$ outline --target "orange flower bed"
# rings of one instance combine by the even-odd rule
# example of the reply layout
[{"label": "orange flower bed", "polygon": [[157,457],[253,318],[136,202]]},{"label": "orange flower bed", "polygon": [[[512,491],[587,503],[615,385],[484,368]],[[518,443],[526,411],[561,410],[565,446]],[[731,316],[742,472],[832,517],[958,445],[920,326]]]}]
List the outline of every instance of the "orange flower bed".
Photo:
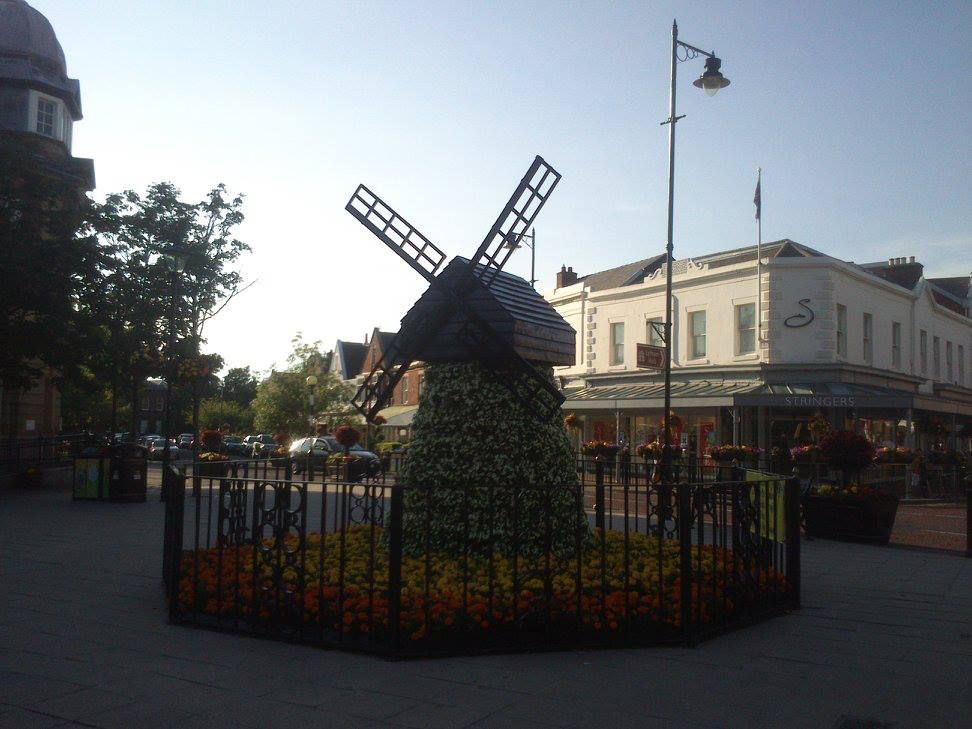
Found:
[{"label": "orange flower bed", "polygon": [[[402,638],[416,641],[428,637],[448,637],[459,632],[476,635],[502,629],[557,626],[601,633],[636,628],[679,628],[681,621],[681,587],[678,542],[666,539],[660,550],[656,537],[629,533],[626,558],[624,533],[607,532],[602,550],[600,533],[595,531],[578,564],[576,557],[543,556],[529,560],[502,555],[470,554],[464,557],[439,554],[403,557],[400,620]],[[220,617],[314,625],[349,636],[386,636],[389,624],[387,548],[380,527],[352,526],[342,534],[308,534],[303,549],[295,537],[286,539],[280,551],[264,540],[254,568],[254,546],[214,548],[182,555],[179,610]],[[733,572],[733,553],[718,547],[692,547],[692,598],[694,618],[703,625],[727,619],[755,598],[754,590],[743,586],[758,581],[762,592],[786,589],[784,576],[770,569]]]}]

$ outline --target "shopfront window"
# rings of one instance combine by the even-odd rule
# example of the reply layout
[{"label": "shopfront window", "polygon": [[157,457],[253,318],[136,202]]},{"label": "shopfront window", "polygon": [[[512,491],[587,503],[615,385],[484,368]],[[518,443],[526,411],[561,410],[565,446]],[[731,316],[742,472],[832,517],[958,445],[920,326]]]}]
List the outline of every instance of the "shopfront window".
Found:
[{"label": "shopfront window", "polygon": [[736,322],[736,355],[755,353],[756,349],[756,327],[755,304],[751,303],[735,306]]}]

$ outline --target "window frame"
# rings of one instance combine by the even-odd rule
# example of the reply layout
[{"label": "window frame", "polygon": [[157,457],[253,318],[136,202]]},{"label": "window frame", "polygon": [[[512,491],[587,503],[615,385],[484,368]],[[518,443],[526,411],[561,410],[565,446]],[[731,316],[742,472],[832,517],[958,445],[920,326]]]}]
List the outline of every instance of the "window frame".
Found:
[{"label": "window frame", "polygon": [[[704,359],[707,355],[707,309],[703,308],[697,310],[688,312],[689,350],[689,360]],[[704,326],[701,334],[696,334],[696,323],[701,315]],[[701,338],[701,352],[698,344]]]},{"label": "window frame", "polygon": [[847,358],[847,306],[839,303],[836,306],[835,328],[836,338],[836,352],[837,356]]},{"label": "window frame", "polygon": [[954,367],[953,366],[953,344],[951,340],[946,340],[945,353],[945,363],[946,381],[951,383],[953,380]]},{"label": "window frame", "polygon": [[[614,321],[609,323],[609,366],[623,366],[625,363],[624,351],[625,325],[625,321]],[[617,338],[617,334],[620,330],[620,343]]]},{"label": "window frame", "polygon": [[934,379],[939,380],[941,379],[941,347],[940,345],[941,341],[939,336],[933,336],[933,350],[932,354],[933,358],[933,375]]},{"label": "window frame", "polygon": [[[756,353],[758,348],[758,344],[756,314],[756,307],[755,302],[746,302],[734,305],[734,350],[736,356],[742,356]],[[741,310],[750,306],[752,313],[752,326],[743,329],[741,323],[740,314]],[[744,331],[752,334],[752,349],[742,350],[742,335]]]},{"label": "window frame", "polygon": [[646,318],[646,341],[650,346],[666,347],[664,340],[656,334],[655,329],[652,325],[652,322],[659,322],[664,330],[664,316],[659,315]]},{"label": "window frame", "polygon": [[964,346],[958,343],[957,347],[958,369],[958,384],[961,386],[965,386],[965,357]]},{"label": "window frame", "polygon": [[901,369],[902,326],[900,322],[892,322],[891,341],[891,364],[893,369]]},{"label": "window frame", "polygon": [[867,364],[873,364],[873,315],[867,311],[862,314],[862,347],[863,361]]},{"label": "window frame", "polygon": [[927,330],[921,329],[919,335],[919,354],[920,374],[927,375],[928,369],[928,334]]}]

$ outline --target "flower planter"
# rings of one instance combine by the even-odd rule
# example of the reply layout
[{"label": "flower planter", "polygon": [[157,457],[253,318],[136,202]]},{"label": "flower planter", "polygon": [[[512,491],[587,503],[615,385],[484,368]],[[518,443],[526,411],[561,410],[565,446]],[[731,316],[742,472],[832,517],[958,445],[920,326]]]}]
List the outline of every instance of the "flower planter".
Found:
[{"label": "flower planter", "polygon": [[807,535],[813,537],[880,544],[887,544],[892,532],[899,500],[893,496],[872,496],[865,498],[857,498],[842,496],[821,496],[813,495],[807,497],[803,504]]},{"label": "flower planter", "polygon": [[229,465],[227,461],[199,461],[197,464],[197,473],[200,477],[211,478],[220,478],[227,476]]}]

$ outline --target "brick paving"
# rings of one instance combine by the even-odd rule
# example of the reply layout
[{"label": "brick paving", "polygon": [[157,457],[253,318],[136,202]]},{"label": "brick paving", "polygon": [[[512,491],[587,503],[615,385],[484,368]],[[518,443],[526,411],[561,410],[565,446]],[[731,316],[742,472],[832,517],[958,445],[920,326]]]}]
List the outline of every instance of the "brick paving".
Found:
[{"label": "brick paving", "polygon": [[966,728],[972,709],[972,559],[929,551],[894,549],[817,540],[804,544],[804,597],[801,611],[714,639],[698,647],[568,652],[400,662],[168,625],[160,580],[163,507],[154,493],[147,504],[72,502],[67,490],[47,489],[38,492],[2,491],[0,499],[0,727],[179,728],[316,727],[835,727],[854,720],[853,726]]}]

